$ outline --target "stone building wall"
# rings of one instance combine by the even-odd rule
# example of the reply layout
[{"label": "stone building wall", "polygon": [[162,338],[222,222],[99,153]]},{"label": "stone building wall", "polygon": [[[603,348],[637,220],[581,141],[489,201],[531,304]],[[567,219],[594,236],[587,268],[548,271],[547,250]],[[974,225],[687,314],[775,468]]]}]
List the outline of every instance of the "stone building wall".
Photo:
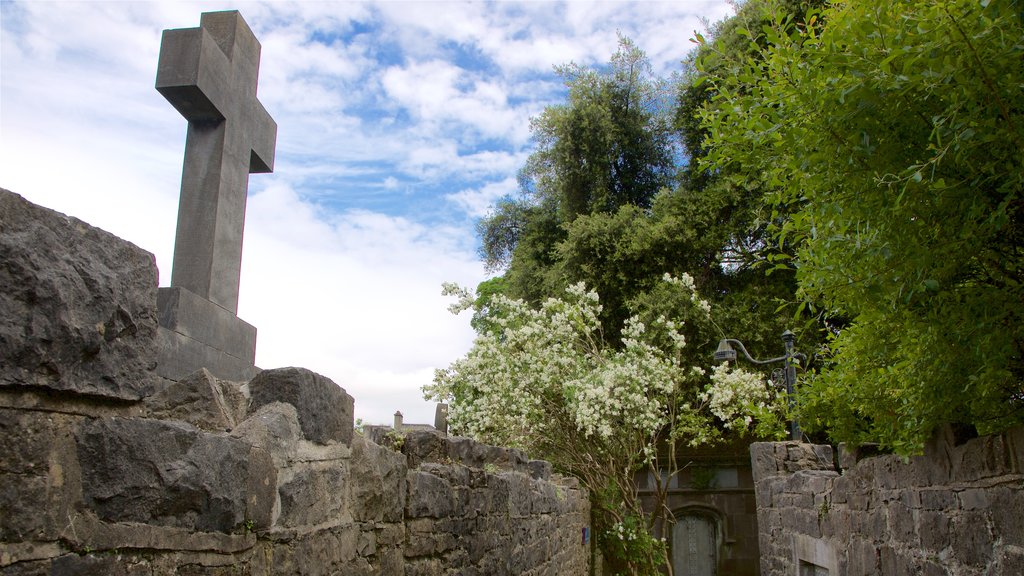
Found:
[{"label": "stone building wall", "polygon": [[[759,555],[755,496],[749,454],[749,442],[737,441],[726,445],[700,449],[681,446],[677,451],[677,458],[686,464],[670,482],[666,503],[676,520],[656,535],[666,538],[674,574],[711,573],[732,576],[757,576],[759,572]],[[655,482],[651,470],[636,475],[646,510],[651,511],[658,504],[653,492]],[[698,545],[702,539],[709,539],[710,551]]]},{"label": "stone building wall", "polygon": [[893,455],[873,455],[867,450],[840,450],[839,472],[834,464],[832,447],[789,442],[753,444],[751,450],[758,510],[762,573],[766,576],[841,575],[1020,576],[1024,568],[1024,429],[962,441],[948,428],[937,432],[922,455],[905,460]]},{"label": "stone building wall", "polygon": [[520,452],[423,431],[406,435],[400,446],[382,447],[353,430],[353,399],[327,378],[300,368],[265,370],[246,383],[221,381],[202,370],[176,382],[157,377],[156,267],[151,254],[80,221],[33,205],[0,189],[0,441],[0,575],[83,574],[138,575],[328,574],[429,575],[587,575],[590,549],[580,539],[589,521],[589,502],[575,481],[553,475],[547,463],[526,460]]}]

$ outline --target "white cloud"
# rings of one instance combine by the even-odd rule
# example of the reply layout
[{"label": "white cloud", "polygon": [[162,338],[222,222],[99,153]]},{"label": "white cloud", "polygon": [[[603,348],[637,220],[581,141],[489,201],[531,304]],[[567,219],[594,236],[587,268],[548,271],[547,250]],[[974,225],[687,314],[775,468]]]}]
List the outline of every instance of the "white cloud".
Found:
[{"label": "white cloud", "polygon": [[259,327],[257,362],[264,367],[295,365],[307,367],[330,377],[356,398],[356,414],[371,422],[387,422],[394,411],[400,409],[411,421],[432,422],[433,406],[422,400],[417,388],[430,382],[434,368],[442,367],[439,358],[454,359],[467,350],[474,336],[465,319],[454,317],[445,310],[448,303],[439,293],[442,281],[455,281],[472,285],[484,277],[480,263],[463,247],[465,231],[425,227],[406,220],[363,211],[329,215],[302,200],[287,186],[273,186],[249,199],[239,316]]},{"label": "white cloud", "polygon": [[517,179],[512,177],[496,182],[488,182],[482,188],[466,189],[447,195],[446,199],[453,203],[473,218],[480,218],[488,215],[497,199],[507,196],[514,195],[518,189]]}]

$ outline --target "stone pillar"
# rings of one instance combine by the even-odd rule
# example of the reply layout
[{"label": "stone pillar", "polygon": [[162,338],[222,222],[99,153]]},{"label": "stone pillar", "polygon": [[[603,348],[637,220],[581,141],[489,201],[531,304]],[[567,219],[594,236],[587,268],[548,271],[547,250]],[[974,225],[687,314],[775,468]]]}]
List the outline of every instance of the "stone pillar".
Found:
[{"label": "stone pillar", "polygon": [[448,433],[448,405],[444,403],[437,403],[435,411],[434,428],[439,432],[445,435]]}]

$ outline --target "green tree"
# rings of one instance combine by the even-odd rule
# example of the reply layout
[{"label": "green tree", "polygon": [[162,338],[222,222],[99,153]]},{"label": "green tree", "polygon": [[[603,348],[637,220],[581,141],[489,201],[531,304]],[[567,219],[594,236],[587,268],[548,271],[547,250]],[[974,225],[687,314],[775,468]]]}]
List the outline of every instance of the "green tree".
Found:
[{"label": "green tree", "polygon": [[924,0],[916,2],[861,1],[837,4],[798,23],[778,10],[770,27],[740,27],[755,55],[731,61],[732,74],[715,76],[711,100],[703,110],[703,123],[708,132],[706,170],[726,172],[769,191],[775,241],[796,246],[795,268],[801,296],[850,322],[832,334],[829,365],[802,393],[801,423],[830,430],[836,440],[881,442],[904,453],[916,452],[938,423],[966,423],[988,433],[1024,420],[1024,266],[1024,215],[1021,194],[1024,183],[1024,109],[1020,105],[1020,87],[1024,81],[1024,50],[1021,15],[1009,2],[965,0]]},{"label": "green tree", "polygon": [[620,37],[618,50],[612,57],[609,69],[600,71],[574,64],[557,67],[569,90],[567,104],[546,107],[542,114],[531,121],[531,128],[537,146],[521,172],[520,179],[525,192],[542,204],[549,202],[558,208],[560,221],[570,222],[580,215],[598,212],[613,212],[621,206],[649,207],[655,194],[671,183],[675,172],[673,137],[668,115],[667,84],[653,76],[646,55],[628,38]]},{"label": "green tree", "polygon": [[667,84],[653,76],[646,55],[630,40],[622,37],[608,67],[599,71],[570,63],[557,69],[568,87],[567,103],[550,107],[530,122],[536,147],[519,174],[522,197],[500,201],[491,215],[477,225],[481,240],[481,256],[490,270],[504,272],[506,293],[538,304],[545,297],[559,294],[575,280],[563,277],[557,266],[556,246],[566,238],[566,227],[576,219],[591,214],[614,213],[622,207],[650,208],[656,193],[673,183],[677,147],[671,126]]}]

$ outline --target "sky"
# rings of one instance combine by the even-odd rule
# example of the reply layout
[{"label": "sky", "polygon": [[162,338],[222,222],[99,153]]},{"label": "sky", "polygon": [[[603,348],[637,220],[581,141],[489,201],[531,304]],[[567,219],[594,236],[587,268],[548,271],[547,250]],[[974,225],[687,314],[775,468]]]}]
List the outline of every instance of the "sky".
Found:
[{"label": "sky", "polygon": [[657,75],[679,72],[695,32],[733,12],[725,0],[559,2],[337,1],[256,2],[106,1],[73,2],[0,0],[0,187],[111,232],[156,255],[161,287],[169,284],[187,122],[154,88],[161,33],[164,29],[198,27],[201,12],[238,9],[262,45],[258,97],[279,126],[274,173],[250,175],[238,316],[258,328],[256,363],[263,368],[302,366],[330,378],[355,398],[355,415],[367,423],[389,423],[398,409],[409,423],[433,423],[434,405],[423,399],[421,387],[470,348],[474,337],[467,314],[452,316],[440,285],[449,280],[472,288],[489,276],[478,257],[475,224],[499,198],[517,193],[516,174],[532,150],[529,121],[547,106],[563,102],[567,89],[552,67],[571,62],[592,67],[608,63],[621,33],[646,51]]}]

